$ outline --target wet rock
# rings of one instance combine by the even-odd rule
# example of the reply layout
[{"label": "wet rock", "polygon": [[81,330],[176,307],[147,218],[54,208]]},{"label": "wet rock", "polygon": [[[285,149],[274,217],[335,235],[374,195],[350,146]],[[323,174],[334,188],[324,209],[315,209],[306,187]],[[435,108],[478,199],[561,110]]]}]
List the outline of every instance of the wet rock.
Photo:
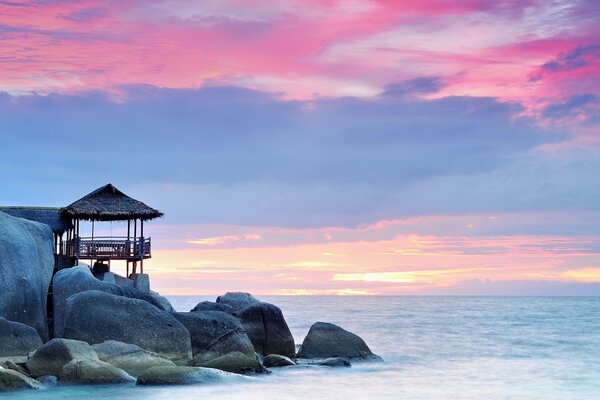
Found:
[{"label": "wet rock", "polygon": [[42,386],[39,382],[19,372],[13,370],[7,369],[0,369],[0,392],[17,390],[24,389],[38,389]]},{"label": "wet rock", "polygon": [[3,362],[0,366],[1,367],[19,372],[27,376],[29,376],[29,372],[22,366],[15,363],[9,360]]},{"label": "wet rock", "polygon": [[86,343],[81,341],[65,339],[52,339],[32,354],[26,365],[32,376],[37,377],[48,375],[59,376],[62,369],[66,364],[73,360],[98,360],[96,352]]},{"label": "wet rock", "polygon": [[315,365],[325,366],[332,367],[349,367],[351,366],[351,362],[347,358],[339,357],[334,357],[332,358],[328,358],[324,360],[316,362]]},{"label": "wet rock", "polygon": [[265,372],[265,369],[261,363],[255,357],[251,357],[239,352],[230,352],[230,353],[201,364],[193,364],[195,365],[208,368],[212,368],[228,372],[237,373],[260,373]]},{"label": "wet rock", "polygon": [[208,361],[212,359],[220,357],[233,351],[241,352],[249,357],[254,357],[255,353],[254,348],[244,329],[238,319],[227,313],[216,311],[205,311],[203,312],[177,313],[173,314],[186,328],[189,332],[191,337],[192,350],[196,364]]},{"label": "wet rock", "polygon": [[34,328],[24,324],[7,320],[0,317],[0,361],[7,360],[14,362],[21,363],[26,361],[30,352],[37,350],[43,343],[38,333]]},{"label": "wet rock", "polygon": [[136,345],[135,345],[112,340],[90,346],[96,351],[100,360],[108,363],[116,367],[125,371],[132,376],[137,376],[146,370],[158,366],[176,366],[173,362],[154,353],[146,351]]},{"label": "wet rock", "polygon": [[88,343],[97,344],[110,340],[116,340],[121,342],[134,344],[145,350],[153,352],[172,361],[176,364],[187,364],[192,359],[190,335],[186,328],[168,312],[163,311],[143,300],[118,296],[99,291],[87,291],[73,295],[69,298],[66,305],[64,337],[73,339],[82,340]]},{"label": "wet rock", "polygon": [[257,353],[264,355],[273,354],[278,354],[293,358],[295,354],[295,345],[293,337],[280,309],[275,305],[263,302],[254,302],[238,313],[238,317],[248,335]]},{"label": "wet rock", "polygon": [[220,381],[226,376],[223,372],[213,369],[194,367],[177,366],[173,367],[153,367],[143,372],[137,379],[137,383],[141,385],[185,385],[192,384],[211,383]]},{"label": "wet rock", "polygon": [[333,324],[321,322],[317,322],[312,326],[303,342],[300,350],[298,354],[298,358],[325,358],[340,357],[351,358],[380,359],[378,356],[374,355],[364,341],[360,337]]},{"label": "wet rock", "polygon": [[136,379],[121,369],[117,368],[110,364],[99,360],[73,360],[64,366],[60,374],[60,381],[65,383],[86,384],[105,384],[134,383]]},{"label": "wet rock", "polygon": [[13,217],[0,211],[0,316],[8,320],[22,323],[35,328],[42,340],[48,340],[48,331],[46,315],[46,302],[48,289],[52,276],[54,265],[54,252],[53,236],[50,227],[44,224]]},{"label": "wet rock", "polygon": [[265,357],[263,361],[263,365],[268,368],[283,367],[296,365],[296,363],[288,357],[276,354],[270,354]]},{"label": "wet rock", "polygon": [[232,307],[235,313],[239,312],[250,305],[259,302],[255,297],[248,293],[238,292],[229,292],[224,295],[218,296],[216,300],[217,304],[224,304],[228,305]]},{"label": "wet rock", "polygon": [[58,383],[58,379],[56,376],[50,375],[46,375],[37,378],[37,381],[46,386],[50,386],[55,385]]}]

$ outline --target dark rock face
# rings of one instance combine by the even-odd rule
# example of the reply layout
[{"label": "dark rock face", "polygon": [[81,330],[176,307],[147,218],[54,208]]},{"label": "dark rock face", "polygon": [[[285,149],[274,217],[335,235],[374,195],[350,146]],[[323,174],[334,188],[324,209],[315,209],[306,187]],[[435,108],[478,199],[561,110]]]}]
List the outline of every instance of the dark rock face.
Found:
[{"label": "dark rock face", "polygon": [[263,361],[263,365],[268,368],[283,367],[296,365],[296,363],[289,358],[281,355],[274,354],[270,354],[265,357]]},{"label": "dark rock face", "polygon": [[163,311],[143,300],[123,297],[99,291],[87,291],[70,296],[66,303],[65,321],[63,337],[72,339],[81,340],[91,344],[96,344],[111,340],[116,340],[126,343],[130,343],[169,359],[177,364],[187,364],[192,358],[190,336],[186,328],[168,312]]},{"label": "dark rock face", "polygon": [[276,306],[268,303],[260,302],[256,302],[248,306],[238,313],[239,319],[247,333],[257,353],[265,355],[272,354],[278,354],[289,357],[294,357],[295,353],[295,346],[293,337],[280,309]]},{"label": "dark rock face", "polygon": [[326,366],[331,367],[349,367],[351,366],[351,362],[346,358],[340,357],[335,357],[331,358],[328,358],[324,360],[318,362],[314,365]]},{"label": "dark rock face", "polygon": [[37,389],[41,388],[41,384],[35,380],[19,372],[13,370],[5,369],[0,369],[0,393],[2,392],[18,390],[23,389]]},{"label": "dark rock face", "polygon": [[202,312],[176,313],[172,315],[183,324],[189,332],[191,337],[192,351],[197,363],[208,361],[212,359],[220,357],[233,351],[240,352],[250,357],[254,357],[255,353],[254,348],[244,329],[239,321],[234,317],[226,313],[218,311],[206,311]]},{"label": "dark rock face", "polygon": [[46,318],[46,302],[49,285],[51,280],[54,266],[53,245],[53,237],[51,229],[46,225],[10,216],[0,211],[0,316],[12,321],[23,323],[36,329],[42,340],[48,340],[48,330]]},{"label": "dark rock face", "polygon": [[46,375],[50,375],[59,376],[64,365],[75,359],[80,360],[98,360],[97,353],[86,343],[81,341],[64,339],[52,339],[34,353],[26,363],[28,369],[34,377],[40,377]]},{"label": "dark rock face", "polygon": [[98,353],[99,359],[125,371],[132,376],[138,376],[147,369],[158,366],[176,366],[173,362],[165,358],[144,350],[138,346],[121,342],[112,340],[90,346]]},{"label": "dark rock face", "polygon": [[105,362],[97,360],[73,360],[64,366],[61,372],[60,377],[61,382],[80,384],[107,384],[132,383],[137,380],[124,371]]},{"label": "dark rock face", "polygon": [[224,295],[218,296],[216,302],[219,304],[225,304],[231,306],[233,309],[234,313],[238,313],[247,307],[255,303],[258,303],[259,301],[249,293],[237,292],[229,292]]},{"label": "dark rock face", "polygon": [[173,367],[154,367],[143,372],[137,379],[137,383],[141,385],[177,385],[196,384],[216,382],[220,381],[227,376],[226,373],[214,369],[180,366]]},{"label": "dark rock face", "polygon": [[262,364],[254,357],[250,357],[239,352],[234,351],[220,357],[211,360],[200,365],[194,364],[195,365],[208,368],[212,368],[228,372],[245,374],[246,373],[262,373],[266,371]]},{"label": "dark rock face", "polygon": [[224,312],[230,314],[234,315],[234,308],[230,305],[223,303],[217,303],[208,301],[204,301],[197,304],[190,312],[216,311]]},{"label": "dark rock face", "polygon": [[360,337],[333,324],[321,322],[318,322],[312,325],[306,337],[298,354],[298,358],[331,358],[335,357],[356,358],[379,358],[371,352],[371,351],[364,341]]},{"label": "dark rock face", "polygon": [[165,310],[165,303],[156,299],[149,293],[145,293],[132,287],[126,286],[120,286],[96,279],[88,268],[84,266],[78,266],[72,268],[64,269],[60,271],[55,275],[53,283],[54,321],[55,337],[62,337],[63,333],[67,299],[71,296],[78,293],[94,290],[100,291],[114,295],[143,300],[161,310]]},{"label": "dark rock face", "polygon": [[0,317],[0,359],[9,359],[18,362],[25,362],[30,352],[35,351],[43,345],[42,341],[37,331],[33,328],[27,325],[21,323],[9,321]]}]

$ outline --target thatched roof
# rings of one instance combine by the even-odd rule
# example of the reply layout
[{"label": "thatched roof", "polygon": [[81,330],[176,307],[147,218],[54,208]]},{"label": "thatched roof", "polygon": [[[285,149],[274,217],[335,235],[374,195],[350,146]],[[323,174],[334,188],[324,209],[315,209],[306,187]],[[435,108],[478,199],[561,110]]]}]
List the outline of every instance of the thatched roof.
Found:
[{"label": "thatched roof", "polygon": [[164,216],[161,212],[148,206],[142,202],[134,199],[126,195],[111,184],[99,188],[73,203],[68,206],[61,209],[63,215],[75,219],[102,221],[130,220],[134,219],[149,220]]},{"label": "thatched roof", "polygon": [[74,226],[73,225],[70,219],[61,217],[60,208],[44,207],[33,207],[11,206],[0,206],[0,212],[3,212],[12,216],[46,224],[51,228],[54,233],[62,234]]}]

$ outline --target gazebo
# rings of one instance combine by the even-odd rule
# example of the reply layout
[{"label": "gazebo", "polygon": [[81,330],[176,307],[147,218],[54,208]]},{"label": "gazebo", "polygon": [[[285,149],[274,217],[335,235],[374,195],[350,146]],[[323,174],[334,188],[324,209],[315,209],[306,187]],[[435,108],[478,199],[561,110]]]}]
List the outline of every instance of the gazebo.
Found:
[{"label": "gazebo", "polygon": [[[110,269],[110,260],[125,260],[127,267],[127,276],[130,276],[130,265],[132,274],[136,274],[138,261],[140,265],[140,273],[143,273],[143,260],[151,257],[151,238],[144,236],[144,222],[163,216],[161,212],[140,201],[126,195],[111,184],[99,188],[60,210],[63,217],[73,221],[73,228],[67,232],[66,255],[79,260],[83,259],[88,260],[93,264],[94,260],[101,265],[106,262]],[[127,236],[117,237],[95,236],[95,222],[127,221]],[[80,236],[80,224],[82,220],[91,222],[91,236],[87,237]]]}]

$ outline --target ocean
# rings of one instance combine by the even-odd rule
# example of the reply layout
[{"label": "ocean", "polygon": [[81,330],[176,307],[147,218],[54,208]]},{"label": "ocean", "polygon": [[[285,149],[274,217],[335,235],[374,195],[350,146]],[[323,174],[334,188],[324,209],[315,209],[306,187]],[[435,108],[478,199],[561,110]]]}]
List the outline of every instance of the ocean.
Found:
[{"label": "ocean", "polygon": [[[40,391],[26,391],[0,395],[12,399],[93,399],[114,400],[247,399],[383,399],[445,400],[470,399],[498,400],[502,399],[587,400],[600,399],[600,297],[468,297],[416,296],[379,297],[361,296],[336,297],[322,296],[258,296],[262,300],[276,304],[281,308],[297,343],[301,343],[312,323],[319,321],[332,322],[362,337],[374,352],[384,359],[383,363],[354,363],[351,368],[277,368],[269,375],[248,377],[221,384],[168,387],[98,386],[92,387],[60,386]],[[169,297],[177,311],[189,311],[198,301],[215,299],[203,296]]]}]

